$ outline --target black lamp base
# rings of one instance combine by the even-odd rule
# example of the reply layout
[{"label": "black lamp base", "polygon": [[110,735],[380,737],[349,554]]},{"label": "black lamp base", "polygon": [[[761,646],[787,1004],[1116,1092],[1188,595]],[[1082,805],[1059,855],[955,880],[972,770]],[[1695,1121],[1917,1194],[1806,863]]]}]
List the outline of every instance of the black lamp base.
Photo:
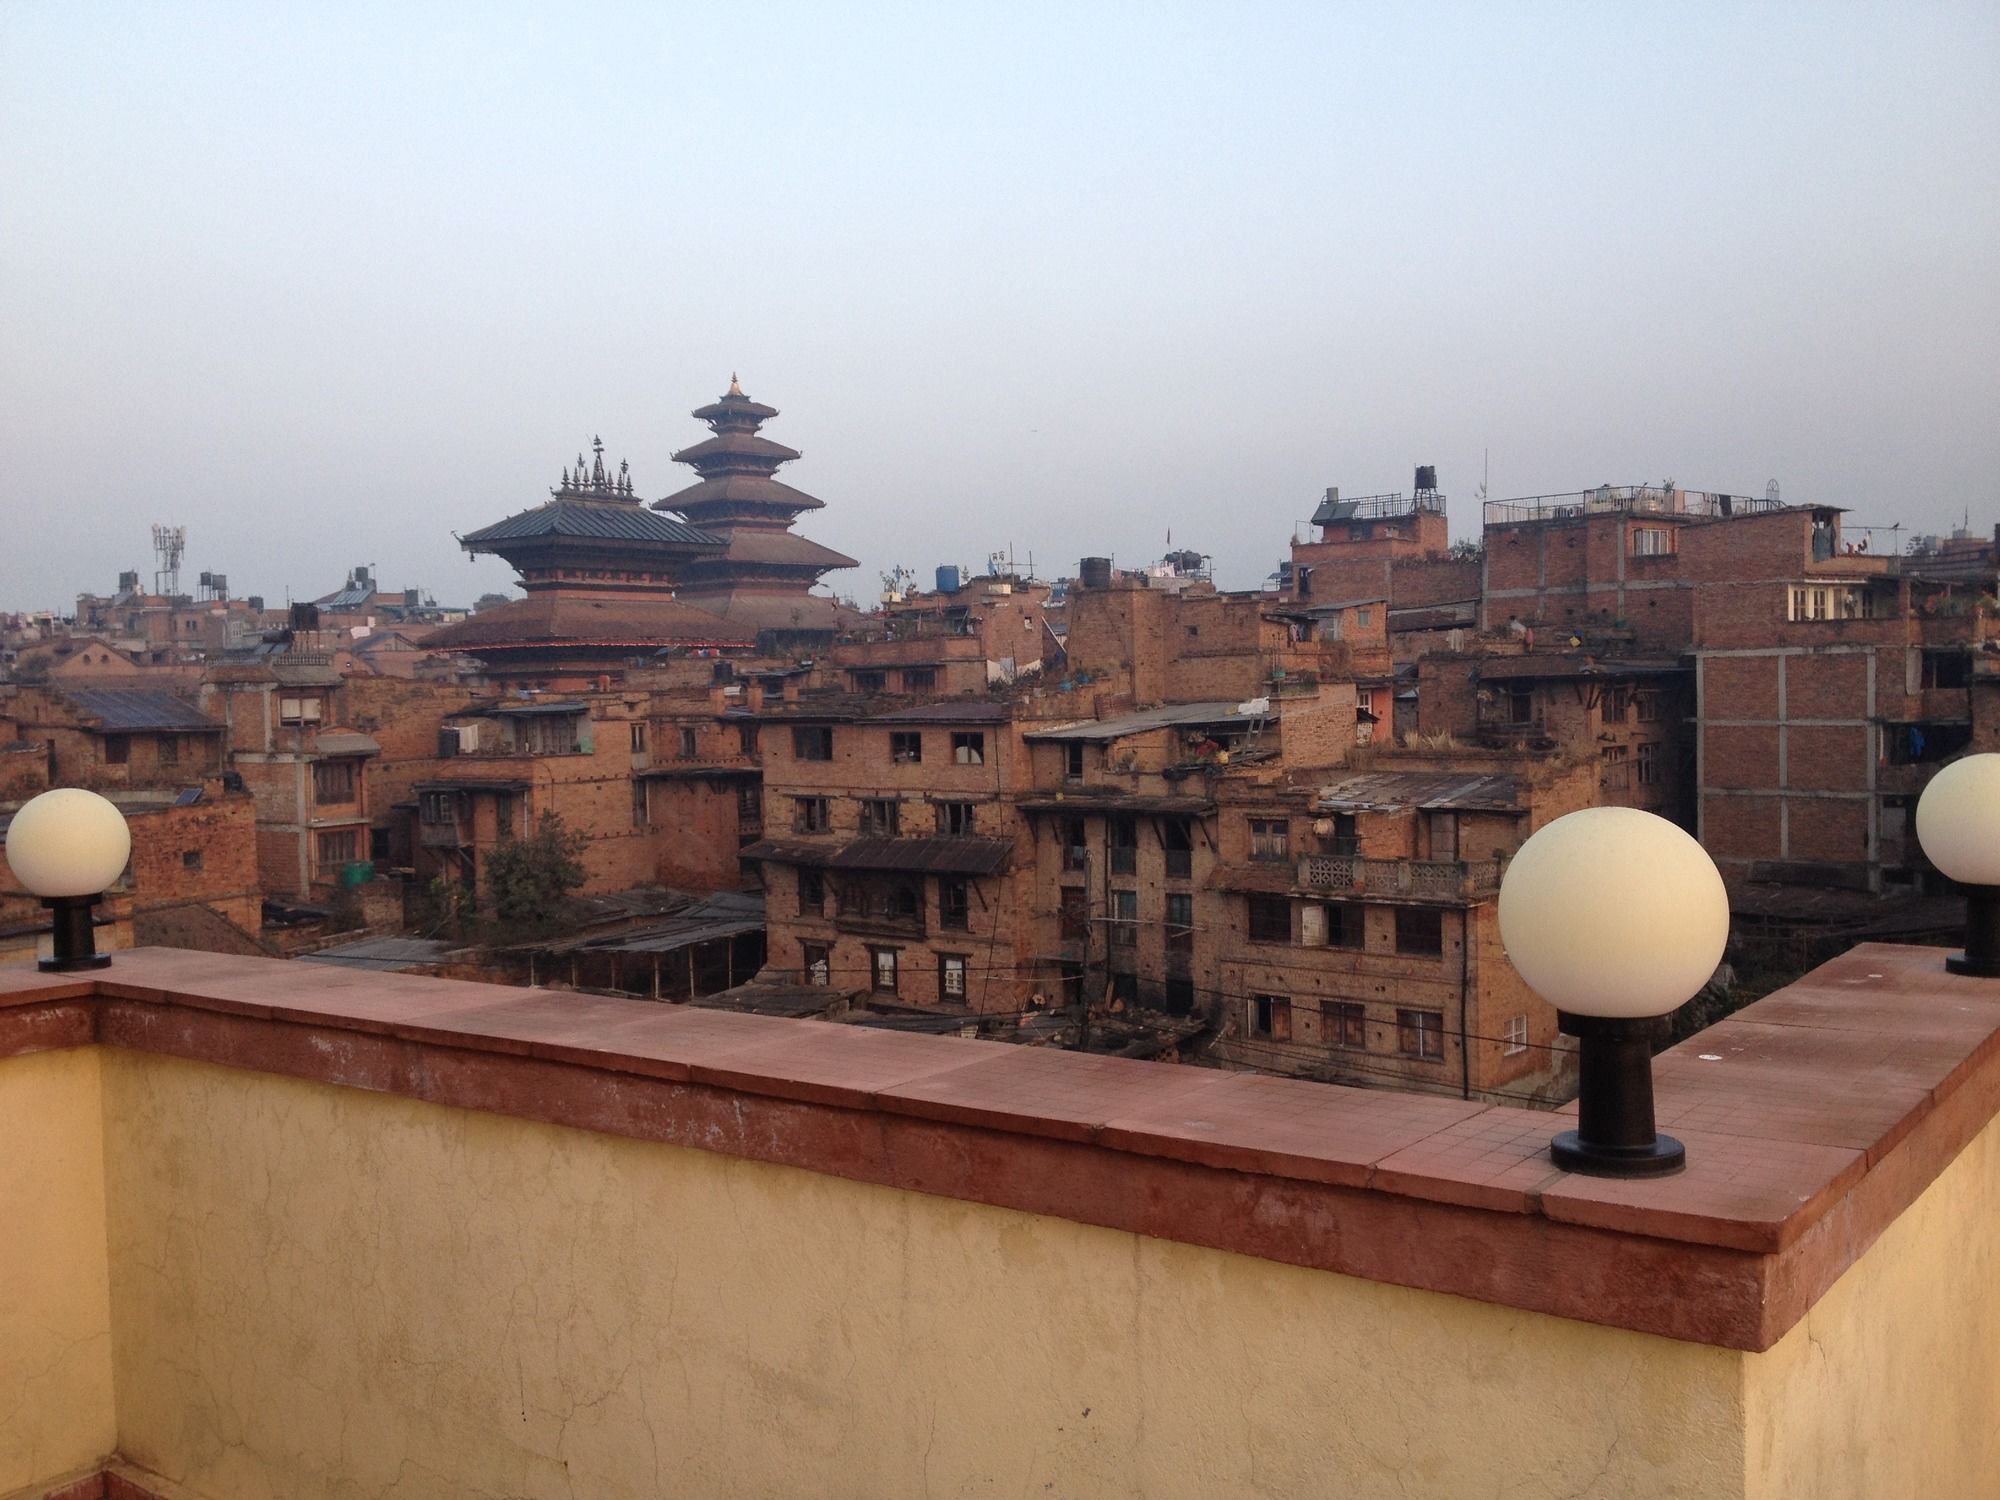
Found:
[{"label": "black lamp base", "polygon": [[1608,1146],[1583,1140],[1575,1130],[1558,1133],[1551,1141],[1550,1153],[1555,1164],[1565,1170],[1587,1175],[1627,1177],[1668,1176],[1685,1168],[1685,1149],[1682,1143],[1669,1135],[1656,1134],[1650,1142],[1633,1146]]},{"label": "black lamp base", "polygon": [[1968,884],[1964,889],[1967,901],[1967,910],[1964,951],[1947,957],[1945,962],[1948,972],[1979,977],[2000,977],[2000,887]]},{"label": "black lamp base", "polygon": [[97,896],[43,898],[43,905],[52,912],[53,956],[38,962],[39,971],[57,973],[100,969],[110,966],[111,957],[95,952],[93,909],[101,898]]}]

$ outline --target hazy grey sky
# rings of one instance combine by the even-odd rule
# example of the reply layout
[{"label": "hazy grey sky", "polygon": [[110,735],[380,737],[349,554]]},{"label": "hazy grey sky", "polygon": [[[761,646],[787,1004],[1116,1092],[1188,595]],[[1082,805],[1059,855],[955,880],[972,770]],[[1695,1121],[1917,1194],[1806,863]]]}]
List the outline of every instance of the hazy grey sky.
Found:
[{"label": "hazy grey sky", "polygon": [[1323,488],[1406,491],[1415,462],[1437,463],[1458,533],[1473,531],[1483,449],[1496,497],[1649,480],[1842,504],[1860,521],[1991,530],[2000,486],[2000,6],[1625,7],[1045,6],[118,4],[6,0],[0,34],[0,607],[63,605],[149,559],[151,522],[186,524],[189,562],[275,599],[330,591],[354,562],[460,602],[511,577],[497,561],[468,564],[451,537],[536,502],[594,432],[656,498],[693,478],[667,456],[705,434],[687,415],[740,371],[747,391],[784,411],[767,433],[806,454],[781,476],[829,502],[802,529],[864,561],[835,585],[868,598],[889,564],[978,563],[1007,544],[1052,576],[1093,552],[1141,563],[1173,542],[1214,553],[1222,583],[1247,587],[1268,572]]}]

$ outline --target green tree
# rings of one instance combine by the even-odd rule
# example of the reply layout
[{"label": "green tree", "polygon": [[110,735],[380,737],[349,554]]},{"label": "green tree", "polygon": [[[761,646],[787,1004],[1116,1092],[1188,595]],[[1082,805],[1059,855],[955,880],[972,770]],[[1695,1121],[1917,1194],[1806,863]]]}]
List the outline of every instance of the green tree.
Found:
[{"label": "green tree", "polygon": [[487,899],[498,941],[513,941],[545,935],[562,927],[570,915],[572,894],[587,878],[580,858],[588,842],[586,835],[568,829],[557,813],[544,813],[532,835],[499,843],[486,858],[484,873]]}]

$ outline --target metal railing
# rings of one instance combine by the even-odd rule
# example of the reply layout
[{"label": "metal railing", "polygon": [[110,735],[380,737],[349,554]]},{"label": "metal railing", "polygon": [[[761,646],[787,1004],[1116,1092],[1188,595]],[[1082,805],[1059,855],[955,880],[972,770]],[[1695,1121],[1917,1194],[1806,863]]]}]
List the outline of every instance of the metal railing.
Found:
[{"label": "metal railing", "polygon": [[1453,900],[1497,891],[1502,868],[1498,861],[1479,862],[1383,859],[1325,855],[1309,856],[1299,861],[1296,883],[1303,889],[1355,895],[1402,896],[1422,899]]},{"label": "metal railing", "polygon": [[1587,491],[1486,501],[1483,522],[1488,526],[1584,516],[1588,514],[1619,513],[1721,517],[1784,509],[1782,503],[1772,498],[1696,491],[1652,485],[1606,486]]},{"label": "metal railing", "polygon": [[1445,514],[1447,498],[1440,492],[1426,491],[1411,496],[1395,493],[1323,501],[1315,515],[1324,514],[1329,519],[1313,523],[1327,527],[1362,521],[1399,517],[1423,513]]}]

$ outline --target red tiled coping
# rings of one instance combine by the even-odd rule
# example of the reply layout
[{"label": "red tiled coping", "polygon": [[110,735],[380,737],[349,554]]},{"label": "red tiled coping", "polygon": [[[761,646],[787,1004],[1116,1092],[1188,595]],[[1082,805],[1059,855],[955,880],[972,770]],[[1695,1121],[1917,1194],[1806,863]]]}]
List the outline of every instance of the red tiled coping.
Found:
[{"label": "red tiled coping", "polygon": [[1545,1151],[1559,1116],[1443,1098],[672,1006],[167,950],[137,950],[82,980],[0,969],[0,1054],[101,1042],[704,1149],[1714,1345],[1762,1350],[1780,1337],[2000,1109],[2000,983],[1946,974],[1941,950],[1865,945],[1660,1057],[1656,1070],[1660,1121],[1689,1145],[1688,1171],[1663,1181],[1605,1181],[1555,1171]]}]

